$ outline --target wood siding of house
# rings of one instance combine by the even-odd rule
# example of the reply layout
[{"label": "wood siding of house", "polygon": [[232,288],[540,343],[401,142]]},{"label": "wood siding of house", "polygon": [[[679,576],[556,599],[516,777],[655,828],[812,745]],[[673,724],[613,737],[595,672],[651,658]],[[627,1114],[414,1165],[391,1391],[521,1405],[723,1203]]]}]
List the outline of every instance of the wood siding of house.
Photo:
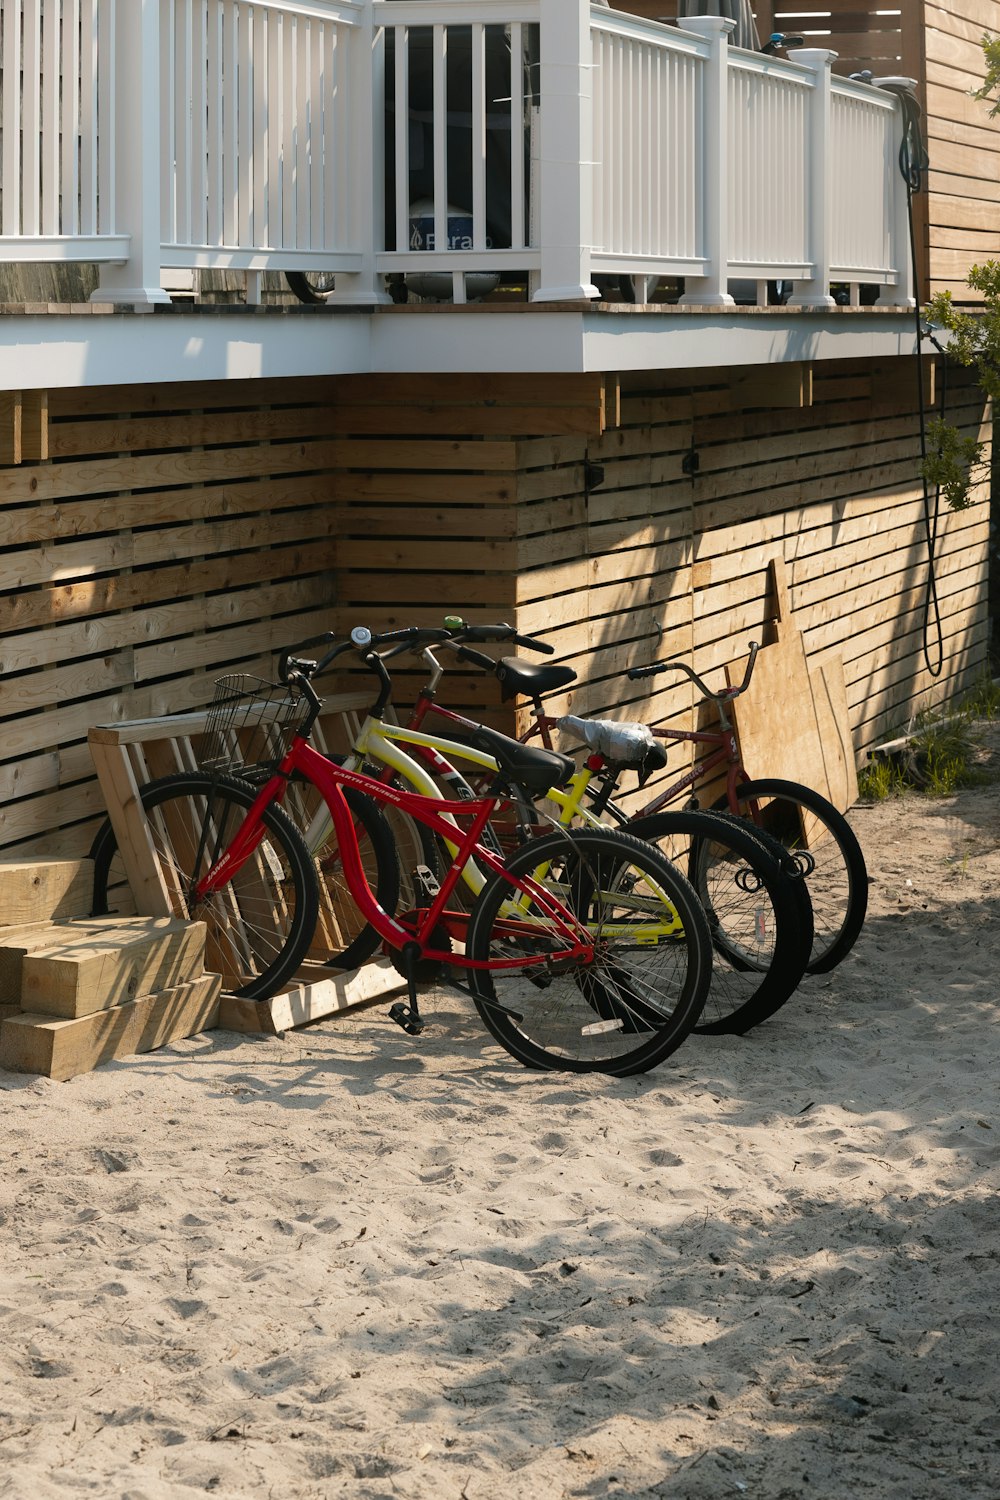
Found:
[{"label": "wood siding of house", "polygon": [[[662,678],[634,686],[621,676],[628,665],[677,655],[716,675],[745,656],[749,639],[768,640],[768,560],[785,559],[794,613],[812,658],[842,654],[855,746],[858,754],[905,723],[915,705],[949,700],[986,668],[989,502],[981,489],[971,510],[939,517],[934,572],[945,656],[939,676],[934,609],[925,632],[929,571],[923,496],[917,477],[919,442],[914,363],[901,359],[792,369],[662,372],[611,379],[594,376],[456,380],[372,377],[329,383],[350,472],[337,477],[337,627],[343,633],[359,621],[377,628],[439,622],[446,612],[511,620],[522,632],[543,634],[579,672],[582,684],[556,701],[583,713],[691,718],[691,692]],[[512,720],[491,679],[456,668],[447,674],[441,698],[509,728]],[[981,394],[952,375],[947,409],[955,422],[988,441],[990,424]],[[401,703],[423,674],[401,666]],[[813,405],[782,405],[811,386]],[[342,673],[337,686],[356,686],[357,678]]]},{"label": "wood siding of house", "polygon": [[51,392],[48,399],[48,459],[0,468],[0,720],[0,847],[45,848],[57,829],[59,853],[84,853],[102,805],[86,742],[87,728],[96,723],[165,713],[209,701],[212,678],[235,664],[266,672],[274,650],[314,630],[332,596],[330,470],[336,461],[328,432],[328,411],[309,404],[312,382],[283,382],[280,388],[258,382],[188,386],[156,386]]},{"label": "wood siding of house", "polygon": [[[522,500],[521,534],[537,536],[540,554],[518,579],[519,626],[545,630],[587,683],[572,695],[573,711],[692,723],[692,690],[661,677],[632,685],[620,675],[626,666],[679,656],[721,683],[723,666],[745,659],[749,640],[768,641],[768,561],[784,559],[793,610],[812,660],[839,653],[843,657],[854,746],[858,755],[905,724],[916,705],[948,700],[986,669],[989,502],[983,488],[969,511],[938,518],[934,575],[943,639],[943,667],[939,676],[934,604],[925,630],[929,572],[923,495],[916,474],[919,439],[912,360],[894,360],[882,365],[846,362],[815,371],[812,407],[767,407],[768,372],[728,372],[714,383],[667,376],[634,377],[622,385],[620,426],[587,445],[587,457],[605,468],[605,483],[582,501],[572,462],[546,477],[548,496]],[[977,390],[953,385],[948,403],[953,420],[989,441],[989,415]],[[572,503],[586,503],[586,520],[559,530],[560,517]]]},{"label": "wood siding of house", "polygon": [[[790,405],[788,369],[642,376],[388,377],[63,392],[49,394],[49,458],[0,467],[0,717],[2,721],[0,848],[85,850],[101,806],[85,739],[91,724],[173,711],[208,701],[214,676],[238,668],[269,675],[277,649],[324,629],[439,622],[447,612],[507,621],[547,637],[580,674],[574,709],[683,720],[692,713],[691,693],[664,680],[632,686],[621,675],[629,664],[680,655],[711,674],[744,656],[748,639],[766,640],[768,559],[785,558],[795,614],[812,657],[843,653],[855,747],[859,753],[905,721],[915,703],[948,699],[986,665],[987,503],[940,520],[935,573],[944,642],[944,672],[934,678],[925,663],[923,618],[928,574],[912,360],[816,367],[811,406]],[[445,701],[511,727],[493,679],[459,669],[448,674]],[[984,429],[982,397],[953,385],[949,408],[972,431]],[[398,699],[404,703],[420,672],[403,666]],[[346,672],[331,687],[357,684]]]},{"label": "wood siding of house", "polygon": [[945,0],[941,4],[925,3],[923,98],[931,168],[926,199],[926,241],[932,292],[949,290],[956,301],[974,303],[982,299],[965,285],[971,265],[1000,257],[1000,118],[991,118],[988,105],[971,97],[971,92],[981,86],[986,72],[981,43],[984,32],[1000,34],[1000,0]]}]

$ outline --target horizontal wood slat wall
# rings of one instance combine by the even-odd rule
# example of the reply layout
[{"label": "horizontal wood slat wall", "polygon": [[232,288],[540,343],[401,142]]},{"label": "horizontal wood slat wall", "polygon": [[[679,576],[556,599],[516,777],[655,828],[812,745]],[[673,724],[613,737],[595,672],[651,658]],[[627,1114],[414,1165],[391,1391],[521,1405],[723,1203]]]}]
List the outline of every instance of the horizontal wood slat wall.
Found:
[{"label": "horizontal wood slat wall", "polygon": [[[410,623],[440,624],[447,614],[514,623],[519,574],[526,561],[519,494],[540,475],[543,489],[563,463],[569,463],[577,493],[581,489],[587,437],[600,435],[607,419],[608,393],[603,375],[523,375],[347,377],[330,381],[342,468],[335,480],[338,542],[336,629],[345,634],[357,623],[382,631]],[[447,674],[441,702],[503,727],[512,723],[494,678],[456,667]],[[393,667],[399,703],[406,704],[428,673],[416,659],[405,655]],[[578,512],[558,521],[577,548]],[[335,678],[340,688],[357,685],[359,674],[345,668]]]},{"label": "horizontal wood slat wall", "polygon": [[[989,500],[981,488],[971,510],[940,516],[935,570],[944,644],[944,671],[935,678],[925,661],[923,621],[928,576],[923,497],[917,477],[919,442],[912,360],[816,367],[812,408],[746,407],[739,371],[685,385],[683,376],[622,377],[620,426],[587,443],[586,458],[604,466],[605,482],[588,495],[581,491],[579,454],[566,456],[543,477],[522,473],[519,494],[519,628],[545,631],[582,679],[558,704],[579,713],[666,720],[690,728],[698,715],[691,688],[662,676],[632,685],[621,674],[629,666],[679,656],[722,683],[722,667],[745,657],[749,640],[768,641],[768,560],[784,558],[795,617],[812,659],[842,653],[857,754],[906,722],[915,705],[948,700],[986,668]],[[982,397],[953,378],[948,412],[965,429],[990,439]],[[672,780],[685,762],[679,748],[671,755]],[[759,402],[767,400],[767,373],[758,371]],[[580,522],[564,522],[573,504],[585,510]],[[934,627],[927,643],[932,666],[937,664]]]},{"label": "horizontal wood slat wall", "polygon": [[[212,678],[230,668],[268,672],[278,648],[322,630],[438,622],[450,612],[546,635],[582,680],[562,701],[578,711],[694,723],[692,692],[665,679],[629,685],[626,666],[678,655],[715,674],[766,635],[768,560],[784,557],[794,610],[812,657],[842,652],[857,751],[898,728],[916,703],[948,699],[986,664],[988,507],[984,498],[963,515],[941,517],[936,570],[946,660],[941,677],[930,675],[922,650],[927,567],[912,361],[815,366],[811,406],[789,406],[779,372],[738,370],[622,376],[376,377],[50,393],[48,460],[0,467],[0,721],[0,848],[61,850],[83,851],[102,808],[85,741],[92,724],[198,706],[210,699]],[[514,718],[492,678],[456,668],[447,677],[442,700],[510,728]],[[950,410],[969,431],[985,430],[982,398],[952,378]],[[404,705],[424,672],[402,658],[397,699]],[[357,687],[358,675],[344,670],[328,687]]]},{"label": "horizontal wood slat wall", "polygon": [[981,44],[984,33],[1000,33],[1000,0],[926,0],[923,6],[925,62],[924,90],[925,124],[931,166],[926,197],[926,232],[931,292],[950,290],[956,302],[981,303],[981,295],[968,288],[965,280],[973,264],[1000,257],[1000,120],[990,118],[989,105],[970,96],[983,82],[986,69]]},{"label": "horizontal wood slat wall", "polygon": [[0,468],[0,722],[0,848],[44,849],[57,829],[60,853],[85,852],[102,805],[85,741],[94,723],[153,715],[202,704],[211,698],[213,677],[233,668],[268,673],[276,649],[315,630],[332,605],[334,553],[331,472],[338,460],[330,429],[329,399],[316,381],[259,381],[51,392],[48,404],[48,460]]}]

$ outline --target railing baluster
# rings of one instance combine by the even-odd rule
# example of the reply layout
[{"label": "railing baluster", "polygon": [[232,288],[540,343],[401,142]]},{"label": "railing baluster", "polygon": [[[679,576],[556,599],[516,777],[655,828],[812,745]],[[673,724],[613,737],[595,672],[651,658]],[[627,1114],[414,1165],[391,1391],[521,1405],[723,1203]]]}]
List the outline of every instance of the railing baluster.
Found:
[{"label": "railing baluster", "polygon": [[0,180],[0,198],[3,202],[0,217],[0,230],[4,235],[15,236],[21,233],[22,218],[20,198],[20,117],[22,105],[22,89],[10,86],[11,58],[16,58],[16,71],[21,72],[21,17],[19,0],[0,0],[0,12],[3,22],[6,54],[4,87],[0,99],[0,125],[2,129],[2,176]]},{"label": "railing baluster", "polygon": [[807,117],[808,143],[806,157],[809,178],[807,254],[812,264],[813,275],[796,284],[790,305],[824,309],[836,306],[829,292],[830,274],[831,189],[830,184],[831,100],[831,62],[837,55],[825,49],[803,49],[796,54],[796,61],[813,72],[813,83]]},{"label": "railing baluster", "polygon": [[222,25],[222,7],[219,0],[206,0],[206,152],[207,156],[206,217],[205,244],[217,244],[223,241],[224,205],[224,59]]},{"label": "railing baluster", "polygon": [[511,244],[514,249],[525,246],[524,179],[525,135],[524,73],[523,62],[524,36],[520,22],[511,25],[511,76],[510,81],[511,107]]},{"label": "railing baluster", "polygon": [[473,249],[478,250],[486,249],[486,81],[485,77],[486,55],[486,38],[484,25],[474,22],[471,37],[472,91],[471,114],[471,165],[472,169],[471,204],[473,223]]},{"label": "railing baluster", "polygon": [[268,99],[267,168],[267,245],[281,245],[283,241],[283,197],[284,165],[282,157],[282,128],[284,117],[284,76],[281,64],[281,47],[285,24],[288,18],[282,11],[268,10],[267,14],[267,43],[265,77],[265,87]]},{"label": "railing baluster", "polygon": [[448,37],[447,28],[442,24],[433,26],[433,139],[434,225],[435,247],[439,249],[447,248],[448,240],[447,119],[447,53]]},{"label": "railing baluster", "polygon": [[219,4],[220,50],[220,101],[222,113],[221,132],[221,215],[220,232],[223,244],[234,245],[240,243],[239,222],[239,121],[240,105],[239,6]]},{"label": "railing baluster", "polygon": [[98,32],[101,22],[96,0],[81,0],[80,9],[81,54],[80,67],[80,113],[79,128],[80,150],[80,233],[91,238],[98,233],[97,192],[98,113],[96,87],[98,72]]},{"label": "railing baluster", "polygon": [[99,127],[103,144],[97,156],[97,182],[98,228],[103,236],[117,233],[117,180],[115,143],[118,135],[114,62],[117,46],[117,0],[100,0],[100,27],[98,37],[98,107],[95,125],[95,144],[99,141],[96,133]]},{"label": "railing baluster", "polygon": [[[41,106],[41,79],[42,73],[40,0],[27,0],[24,7],[11,5],[8,26],[23,24],[23,47],[21,121],[14,115],[9,130],[12,161],[9,187],[13,226],[10,232],[36,236],[42,232],[40,189],[42,121]],[[8,135],[5,127],[5,210],[8,187],[6,150]],[[18,89],[12,88],[11,101],[16,111]],[[8,32],[14,39],[16,57],[19,31]],[[22,143],[19,160],[18,145],[19,137]]]},{"label": "railing baluster", "polygon": [[102,267],[100,285],[92,295],[94,301],[128,302],[140,307],[170,300],[160,287],[161,225],[158,179],[162,168],[159,55],[160,51],[159,0],[120,0],[113,12],[113,35],[109,38],[108,61],[114,76],[113,102],[102,118],[102,136],[106,136],[103,153],[113,157],[111,175],[114,232],[129,235],[127,261]]},{"label": "railing baluster", "polygon": [[78,151],[80,63],[79,0],[62,0],[61,59],[60,63],[61,85],[60,133],[61,139],[60,203],[59,234],[78,237],[80,231],[79,202],[79,166]]},{"label": "railing baluster", "polygon": [[397,249],[405,249],[409,241],[409,198],[408,187],[410,167],[408,120],[409,112],[409,54],[410,32],[408,27],[399,24],[394,31],[394,72],[395,94],[394,98],[395,222],[395,243]]},{"label": "railing baluster", "polygon": [[731,306],[734,300],[728,293],[728,235],[727,214],[729,190],[728,179],[728,36],[735,24],[718,17],[687,18],[683,26],[708,40],[710,49],[704,72],[703,163],[700,190],[703,220],[701,252],[706,262],[706,274],[689,283],[681,302],[711,306]]},{"label": "railing baluster", "polygon": [[257,224],[257,175],[256,171],[257,127],[255,118],[256,84],[254,73],[254,40],[256,32],[256,13],[251,6],[241,3],[238,8],[238,48],[239,52],[238,99],[238,132],[239,154],[238,197],[238,242],[243,245],[253,245],[260,242]]}]

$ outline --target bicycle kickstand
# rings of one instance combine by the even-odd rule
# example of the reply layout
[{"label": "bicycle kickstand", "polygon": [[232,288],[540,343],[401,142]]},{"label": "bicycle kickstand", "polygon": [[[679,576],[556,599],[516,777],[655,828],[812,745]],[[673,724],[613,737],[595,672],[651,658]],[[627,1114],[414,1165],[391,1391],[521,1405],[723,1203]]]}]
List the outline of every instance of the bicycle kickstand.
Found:
[{"label": "bicycle kickstand", "polygon": [[407,942],[400,952],[408,989],[408,1003],[397,1002],[389,1009],[389,1018],[410,1035],[420,1035],[425,1028],[425,1023],[420,1014],[416,989],[416,966],[421,954],[420,944],[414,942]]}]

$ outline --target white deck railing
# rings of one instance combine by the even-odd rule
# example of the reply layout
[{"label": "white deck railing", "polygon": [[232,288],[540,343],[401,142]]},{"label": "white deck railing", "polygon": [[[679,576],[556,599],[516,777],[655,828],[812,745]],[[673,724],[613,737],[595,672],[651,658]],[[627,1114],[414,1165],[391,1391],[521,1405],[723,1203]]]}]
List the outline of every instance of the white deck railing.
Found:
[{"label": "white deck railing", "polygon": [[476,273],[518,275],[539,300],[591,297],[594,276],[632,276],[642,292],[660,276],[684,276],[688,302],[727,306],[731,280],[794,280],[796,302],[828,307],[830,281],[877,283],[898,303],[910,300],[904,188],[896,163],[902,122],[893,94],[832,76],[826,51],[799,52],[792,62],[729,48],[726,21],[686,21],[684,31],[578,0],[0,0],[0,258],[19,261],[80,260],[101,264],[100,300],[158,302],[164,267],[335,271],[338,301],[385,300],[385,276],[440,272],[459,301]]}]

